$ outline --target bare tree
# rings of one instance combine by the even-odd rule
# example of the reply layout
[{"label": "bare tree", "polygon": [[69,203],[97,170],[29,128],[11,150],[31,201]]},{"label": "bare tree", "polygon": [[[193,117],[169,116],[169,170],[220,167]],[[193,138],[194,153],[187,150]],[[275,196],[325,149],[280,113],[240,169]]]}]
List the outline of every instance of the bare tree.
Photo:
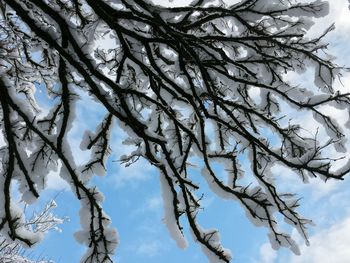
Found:
[{"label": "bare tree", "polygon": [[[313,19],[327,14],[327,3],[319,1],[303,3],[297,1],[261,0],[246,0],[227,5],[206,0],[196,0],[186,7],[162,7],[145,0],[0,0],[1,8],[0,58],[1,68],[0,95],[1,123],[5,144],[1,149],[2,166],[0,184],[0,228],[3,233],[30,246],[40,240],[34,236],[23,234],[19,222],[24,216],[12,207],[10,185],[13,180],[19,181],[23,195],[28,202],[35,201],[45,187],[47,171],[61,167],[61,177],[66,180],[81,203],[82,230],[75,236],[89,247],[81,262],[111,262],[118,238],[101,206],[102,198],[97,188],[87,185],[93,174],[104,174],[106,161],[110,153],[110,135],[114,121],[128,133],[127,143],[135,146],[135,150],[120,160],[128,165],[143,157],[160,171],[165,211],[165,222],[172,236],[180,247],[187,246],[180,218],[185,219],[195,239],[212,262],[230,262],[230,252],[221,246],[217,230],[204,230],[195,219],[202,204],[197,194],[200,190],[195,178],[188,171],[192,159],[197,158],[202,169],[202,175],[210,187],[219,197],[240,203],[253,223],[268,227],[273,248],[288,247],[298,254],[298,248],[288,233],[278,230],[278,218],[282,218],[299,232],[307,242],[307,227],[310,222],[297,212],[298,200],[293,193],[280,192],[275,179],[282,175],[271,173],[272,166],[279,165],[289,168],[305,182],[309,177],[342,180],[350,169],[350,162],[335,170],[331,164],[338,160],[326,154],[334,146],[337,151],[344,152],[345,135],[335,120],[319,109],[324,105],[340,109],[350,107],[349,94],[334,90],[333,81],[342,71],[325,51],[327,47],[322,38],[332,30],[333,25],[315,39],[306,36]],[[75,103],[81,92],[89,95],[106,109],[107,114],[94,131],[87,131],[82,141],[81,148],[92,152],[91,161],[79,167],[74,162],[67,136],[74,120]],[[315,134],[311,135],[286,115],[290,109],[310,113],[329,136],[325,143]],[[43,84],[53,102],[48,114],[41,113],[34,96],[36,84]],[[314,71],[314,86],[297,85],[288,81],[288,72],[295,71],[301,73],[307,69]],[[223,164],[227,173],[224,177],[213,167],[219,163]]]}]

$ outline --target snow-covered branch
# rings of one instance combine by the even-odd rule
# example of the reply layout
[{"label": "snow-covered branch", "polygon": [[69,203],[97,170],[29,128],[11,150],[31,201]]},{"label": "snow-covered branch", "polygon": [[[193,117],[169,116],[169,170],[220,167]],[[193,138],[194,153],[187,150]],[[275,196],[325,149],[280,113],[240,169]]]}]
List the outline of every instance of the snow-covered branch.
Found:
[{"label": "snow-covered branch", "polygon": [[[290,234],[279,231],[278,224],[281,217],[294,228],[307,240],[307,227],[310,222],[297,212],[298,200],[294,193],[281,193],[275,179],[281,175],[271,172],[273,165],[284,166],[300,176],[304,182],[310,177],[341,180],[350,172],[350,161],[337,170],[332,168],[338,159],[328,154],[332,148],[339,152],[345,152],[346,133],[332,117],[321,110],[324,105],[348,111],[350,104],[349,93],[342,93],[334,89],[334,81],[343,71],[326,52],[327,46],[323,39],[335,26],[331,26],[317,37],[309,39],[306,35],[313,23],[312,19],[324,16],[328,13],[328,2],[244,0],[231,6],[206,0],[194,1],[190,6],[173,8],[152,5],[149,1],[135,0],[0,0],[1,17],[0,26],[0,87],[1,129],[7,144],[0,149],[2,165],[0,184],[0,231],[9,233],[10,237],[30,246],[39,240],[19,231],[24,221],[22,213],[11,202],[10,184],[15,180],[21,184],[20,189],[25,201],[30,203],[36,200],[46,185],[48,171],[61,167],[60,176],[66,180],[81,203],[80,213],[82,230],[75,234],[77,239],[89,248],[81,262],[111,262],[118,239],[116,231],[110,226],[110,220],[102,208],[103,196],[96,187],[90,186],[89,180],[93,174],[103,175],[106,169],[106,161],[111,152],[110,140],[114,122],[122,127],[129,136],[127,142],[137,149],[121,160],[129,164],[143,157],[159,169],[164,200],[166,226],[181,248],[187,245],[180,219],[184,217],[192,233],[212,262],[230,262],[231,254],[221,245],[218,232],[214,229],[205,231],[196,220],[201,204],[200,199],[196,195],[201,189],[189,170],[191,158],[199,158],[203,176],[213,192],[222,198],[238,201],[254,224],[266,226],[270,232],[269,236],[275,248],[286,246],[298,254],[298,249]],[[91,151],[91,160],[82,166],[76,166],[67,136],[75,118],[75,108],[79,93],[85,93],[103,106],[107,113],[98,126],[86,131],[80,149]],[[311,114],[328,136],[325,142],[315,134],[305,133],[300,122],[288,121],[287,113],[292,110]],[[35,99],[36,84],[44,84],[53,104],[48,114],[41,114]],[[289,72],[304,73],[308,68],[314,72],[314,84],[304,86],[286,80]],[[215,167],[218,163],[224,166],[227,180],[217,172]]]},{"label": "snow-covered branch", "polygon": [[[54,215],[52,211],[56,206],[55,200],[52,200],[45,205],[45,207],[39,213],[35,213],[28,221],[23,223],[25,228],[36,233],[44,234],[51,230],[60,231],[59,225],[64,223],[68,218],[61,218]],[[7,237],[0,235],[0,262],[5,263],[53,263],[53,261],[44,259],[40,260],[34,260],[30,259],[27,255],[26,250],[17,240],[12,240]]]}]

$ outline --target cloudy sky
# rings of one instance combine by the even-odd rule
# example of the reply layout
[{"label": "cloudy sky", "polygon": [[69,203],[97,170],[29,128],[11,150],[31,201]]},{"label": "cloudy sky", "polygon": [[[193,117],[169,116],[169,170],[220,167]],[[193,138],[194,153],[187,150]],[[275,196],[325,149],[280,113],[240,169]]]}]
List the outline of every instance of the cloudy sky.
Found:
[{"label": "cloudy sky", "polygon": [[[302,255],[297,257],[287,250],[274,251],[268,242],[266,229],[254,227],[246,218],[241,208],[232,202],[223,201],[207,193],[203,204],[205,208],[198,221],[207,228],[218,227],[221,233],[223,245],[231,250],[235,263],[280,263],[284,262],[301,263],[348,263],[350,258],[350,194],[350,179],[340,183],[330,181],[326,183],[314,179],[308,185],[300,185],[288,171],[276,171],[285,175],[283,185],[304,197],[301,202],[302,206],[300,210],[305,216],[314,220],[315,226],[310,229],[311,247],[306,247],[295,232],[295,237],[301,247]],[[108,162],[108,173],[104,178],[98,177],[93,180],[106,196],[104,207],[113,220],[113,224],[118,230],[121,241],[117,251],[116,262],[123,263],[145,262],[160,263],[199,263],[208,262],[198,246],[191,241],[191,233],[186,233],[191,245],[185,250],[180,250],[169,236],[165,226],[162,222],[163,214],[158,173],[143,160],[128,168],[121,167],[117,161],[120,155],[128,151],[127,147],[121,144],[125,134],[117,128],[114,131],[113,147],[114,151]],[[46,200],[55,197],[59,207],[55,210],[58,215],[71,217],[62,227],[62,232],[51,232],[43,243],[36,247],[32,253],[36,257],[47,255],[59,263],[78,262],[85,249],[74,240],[73,233],[80,228],[77,216],[79,204],[68,190],[66,185],[56,173],[50,174],[49,190],[45,194]],[[336,61],[340,65],[350,65],[350,13],[347,0],[331,0],[330,5],[330,14],[325,18],[317,20],[310,34],[322,33],[331,23],[335,23],[336,29],[326,39],[330,42],[329,51],[337,57]],[[77,117],[80,121],[75,123],[70,133],[70,138],[76,161],[81,163],[89,157],[87,153],[78,150],[83,131],[96,125],[104,114],[98,105],[84,97],[77,105]],[[338,83],[339,89],[350,89],[350,75],[345,75],[342,80],[344,87]],[[343,112],[331,112],[340,122],[344,122],[348,116]],[[39,90],[37,97],[43,107],[45,107],[45,93]],[[312,122],[305,118],[301,120],[312,129]],[[171,5],[182,5],[186,2],[173,0]],[[303,82],[310,75],[294,81]],[[350,131],[347,132],[350,138]]]}]

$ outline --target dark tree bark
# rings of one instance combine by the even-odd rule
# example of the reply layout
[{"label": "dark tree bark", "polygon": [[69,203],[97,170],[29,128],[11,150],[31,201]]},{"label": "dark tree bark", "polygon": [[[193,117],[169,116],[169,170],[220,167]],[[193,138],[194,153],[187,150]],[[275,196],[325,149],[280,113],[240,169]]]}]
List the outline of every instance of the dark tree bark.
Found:
[{"label": "dark tree bark", "polygon": [[[196,194],[201,189],[188,171],[190,158],[199,157],[203,177],[218,196],[240,203],[253,223],[266,226],[270,232],[270,239],[274,247],[286,246],[298,254],[298,248],[288,233],[281,232],[278,228],[277,213],[307,240],[307,225],[311,222],[297,213],[298,199],[293,193],[281,193],[275,179],[282,175],[271,173],[272,166],[279,165],[289,168],[305,182],[309,177],[342,180],[350,169],[349,162],[336,171],[331,164],[338,160],[327,154],[333,146],[340,152],[344,151],[345,134],[334,119],[319,110],[325,105],[343,109],[349,108],[349,95],[334,90],[333,81],[342,71],[325,52],[327,45],[322,38],[333,29],[332,25],[317,38],[311,39],[305,36],[311,25],[311,18],[325,16],[328,4],[318,1],[304,4],[292,1],[245,0],[231,6],[215,5],[205,0],[198,0],[186,7],[169,8],[152,5],[149,1],[135,0],[0,0],[1,10],[0,39],[0,77],[1,127],[6,145],[1,148],[0,228],[3,233],[30,246],[38,241],[23,235],[17,224],[22,216],[14,213],[9,184],[15,180],[20,182],[23,195],[36,199],[45,187],[46,171],[61,165],[61,176],[69,183],[77,198],[81,201],[83,220],[82,229],[76,236],[89,247],[81,262],[111,262],[117,242],[117,236],[102,208],[100,192],[87,184],[92,174],[103,174],[110,151],[110,134],[115,120],[129,135],[128,143],[134,144],[137,150],[122,158],[122,162],[130,164],[142,157],[159,169],[166,211],[165,221],[172,236],[181,248],[186,246],[180,218],[185,218],[195,238],[212,261],[230,262],[231,255],[220,243],[217,231],[202,229],[195,218],[202,204]],[[82,147],[92,152],[92,160],[78,168],[72,156],[67,136],[73,121],[75,103],[79,98],[77,91],[88,94],[106,108],[107,114],[95,131],[87,131],[83,139]],[[302,129],[302,123],[289,122],[287,114],[291,109],[311,114],[327,132],[329,139],[324,143],[315,134],[311,136]],[[54,102],[47,116],[36,117],[39,110],[34,97],[35,87],[39,83],[43,84]],[[308,67],[315,72],[314,86],[297,86],[287,80],[287,73],[293,71],[304,72]],[[224,166],[228,180],[223,180],[213,166],[220,163]],[[251,164],[242,166],[243,159]]]}]

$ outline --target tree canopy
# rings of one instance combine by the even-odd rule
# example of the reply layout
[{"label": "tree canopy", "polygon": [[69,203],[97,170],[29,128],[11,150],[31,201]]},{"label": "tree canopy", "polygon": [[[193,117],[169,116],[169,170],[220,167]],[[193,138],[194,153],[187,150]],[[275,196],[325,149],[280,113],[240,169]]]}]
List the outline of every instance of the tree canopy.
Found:
[{"label": "tree canopy", "polygon": [[[314,39],[307,34],[315,19],[327,15],[328,2],[317,1],[243,0],[228,4],[220,1],[196,0],[184,7],[158,6],[147,0],[0,0],[0,113],[4,144],[0,150],[1,167],[0,186],[0,233],[29,246],[41,241],[41,237],[21,227],[24,215],[12,201],[11,184],[17,180],[24,201],[29,204],[36,201],[46,186],[48,171],[58,169],[81,204],[81,229],[75,237],[88,248],[81,262],[111,262],[119,237],[102,207],[103,195],[90,182],[92,175],[103,175],[106,171],[106,161],[111,152],[111,132],[114,125],[121,126],[128,135],[126,144],[134,146],[134,151],[120,158],[122,163],[129,165],[142,158],[159,170],[165,213],[165,222],[171,235],[182,249],[187,246],[182,224],[188,225],[195,239],[212,262],[231,262],[231,253],[221,245],[217,229],[202,229],[196,219],[201,207],[200,187],[189,170],[192,162],[196,162],[211,190],[220,197],[240,203],[253,224],[266,226],[269,230],[269,238],[274,248],[287,247],[298,254],[297,245],[290,235],[278,229],[278,224],[281,219],[292,225],[307,242],[307,227],[310,221],[297,212],[299,198],[293,193],[280,192],[277,180],[283,180],[282,176],[271,171],[272,167],[280,165],[289,169],[305,183],[309,177],[340,180],[350,171],[350,162],[342,162],[341,168],[333,166],[343,158],[330,155],[331,149],[344,154],[345,132],[331,116],[320,109],[326,105],[333,108],[349,110],[349,94],[333,89],[334,80],[341,75],[343,69],[335,64],[332,57],[326,53],[327,45],[322,39],[335,27],[331,26]],[[98,126],[86,131],[80,148],[91,152],[91,160],[83,165],[76,165],[67,136],[75,119],[75,104],[83,92],[105,107],[107,113]],[[327,133],[328,139],[324,140],[306,131],[287,114],[292,110],[310,114]],[[52,101],[51,108],[43,111],[36,102],[35,93],[37,86],[43,84]],[[288,74],[295,71],[299,74],[308,70],[314,71],[313,85],[300,85],[291,81]]]}]

